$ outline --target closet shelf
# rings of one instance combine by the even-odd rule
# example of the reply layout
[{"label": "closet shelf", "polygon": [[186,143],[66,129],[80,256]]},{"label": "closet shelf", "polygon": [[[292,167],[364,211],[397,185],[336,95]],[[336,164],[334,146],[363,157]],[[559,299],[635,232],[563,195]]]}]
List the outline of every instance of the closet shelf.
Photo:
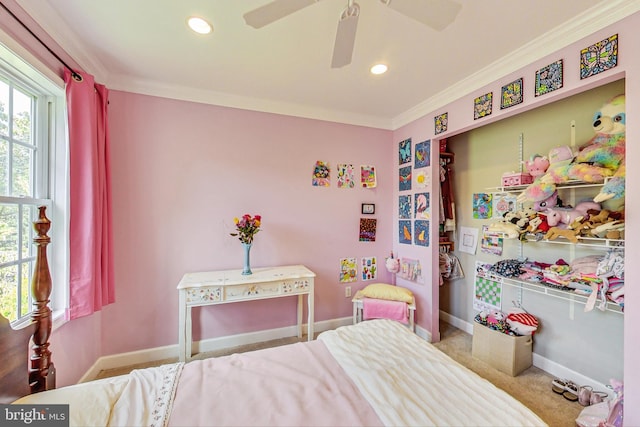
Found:
[{"label": "closet shelf", "polygon": [[[572,302],[576,302],[582,304],[586,304],[588,297],[574,292],[560,289],[556,289],[542,284],[500,276],[496,276],[496,278],[500,278],[505,285],[518,288],[527,291],[550,296]],[[608,300],[605,304],[605,311],[615,312],[613,313],[623,314],[622,307],[615,303]],[[593,310],[599,310],[598,307],[601,301],[597,300]]]},{"label": "closet shelf", "polygon": [[[609,178],[605,178],[605,181],[598,183],[588,183],[583,181],[575,180],[568,181],[564,183],[556,184],[556,188],[561,189],[582,188],[597,187],[601,187],[607,182]],[[521,192],[529,186],[529,184],[525,185],[491,187],[487,188],[490,192],[495,193],[517,193]]]},{"label": "closet shelf", "polygon": [[625,241],[621,239],[610,239],[594,237],[586,237],[578,236],[578,242],[574,243],[563,237],[559,237],[555,240],[540,239],[542,240],[529,239],[525,236],[524,242],[537,243],[544,243],[566,245],[570,245],[593,248],[600,249],[611,249],[615,248],[620,249],[624,249],[625,245]]}]

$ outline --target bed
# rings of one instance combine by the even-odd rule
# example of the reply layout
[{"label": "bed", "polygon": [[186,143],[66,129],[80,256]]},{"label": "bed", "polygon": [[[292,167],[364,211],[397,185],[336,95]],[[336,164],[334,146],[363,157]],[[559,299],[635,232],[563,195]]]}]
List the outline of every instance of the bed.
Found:
[{"label": "bed", "polygon": [[[365,426],[453,426],[540,426],[545,424],[537,415],[506,393],[461,365],[399,323],[390,320],[376,319],[323,332],[317,340],[222,357],[136,370],[126,375],[28,394],[12,402],[16,404],[69,404],[71,425],[86,426],[112,425],[125,426],[207,426],[212,425]],[[23,340],[23,361],[17,363],[24,375],[12,376],[12,384],[23,390],[28,389],[27,344]],[[7,329],[8,322],[0,322],[3,352],[8,339],[17,331]],[[4,389],[8,382],[3,376],[0,383]],[[39,371],[45,378],[52,373]]]}]

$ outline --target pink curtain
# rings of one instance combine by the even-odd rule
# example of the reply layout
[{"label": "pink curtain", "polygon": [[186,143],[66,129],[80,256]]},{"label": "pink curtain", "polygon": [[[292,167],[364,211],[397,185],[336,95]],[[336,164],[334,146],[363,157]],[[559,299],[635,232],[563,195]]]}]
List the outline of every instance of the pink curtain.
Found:
[{"label": "pink curtain", "polygon": [[115,301],[113,266],[112,222],[111,207],[109,139],[107,116],[108,98],[109,90],[103,86],[95,83],[93,76],[80,72],[83,81],[77,81],[72,75],[70,71],[65,69],[66,92],[69,128],[70,182],[70,297],[69,319],[73,319],[88,315]]}]

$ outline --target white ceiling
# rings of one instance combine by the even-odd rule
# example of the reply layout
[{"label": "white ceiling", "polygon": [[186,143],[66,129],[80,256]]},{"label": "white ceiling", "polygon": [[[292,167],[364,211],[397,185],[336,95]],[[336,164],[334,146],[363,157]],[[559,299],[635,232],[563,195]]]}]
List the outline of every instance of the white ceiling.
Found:
[{"label": "white ceiling", "polygon": [[[19,4],[86,70],[112,90],[122,90],[234,107],[393,129],[448,101],[446,88],[464,83],[472,90],[590,33],[640,8],[637,1],[611,0],[455,0],[463,6],[455,21],[439,32],[402,15],[376,0],[359,0],[360,12],[352,64],[333,70],[330,63],[338,19],[348,0],[323,0],[260,29],[254,29],[244,23],[243,14],[270,1],[266,0],[18,0]],[[214,33],[205,36],[192,33],[184,22],[191,15],[203,16],[214,25]],[[382,76],[372,76],[368,69],[378,61],[388,64],[390,70]],[[512,61],[502,65],[497,76],[490,65],[509,53]]]}]

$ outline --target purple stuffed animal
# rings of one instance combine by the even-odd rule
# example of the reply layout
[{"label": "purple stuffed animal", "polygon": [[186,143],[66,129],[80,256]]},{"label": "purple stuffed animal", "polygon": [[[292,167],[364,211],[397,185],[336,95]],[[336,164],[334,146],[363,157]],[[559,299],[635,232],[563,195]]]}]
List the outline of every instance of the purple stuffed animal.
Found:
[{"label": "purple stuffed animal", "polygon": [[556,208],[556,207],[560,208],[564,207],[562,200],[558,196],[558,192],[559,191],[555,190],[552,195],[545,199],[540,201],[535,201],[533,205],[533,209],[537,212],[541,212],[551,208]]},{"label": "purple stuffed animal", "polygon": [[571,209],[567,208],[549,208],[544,213],[547,217],[548,224],[552,227],[562,224],[566,227],[580,217],[586,216],[588,210],[596,210],[600,212],[601,208],[600,204],[589,201],[584,201],[577,204],[576,207]]}]

